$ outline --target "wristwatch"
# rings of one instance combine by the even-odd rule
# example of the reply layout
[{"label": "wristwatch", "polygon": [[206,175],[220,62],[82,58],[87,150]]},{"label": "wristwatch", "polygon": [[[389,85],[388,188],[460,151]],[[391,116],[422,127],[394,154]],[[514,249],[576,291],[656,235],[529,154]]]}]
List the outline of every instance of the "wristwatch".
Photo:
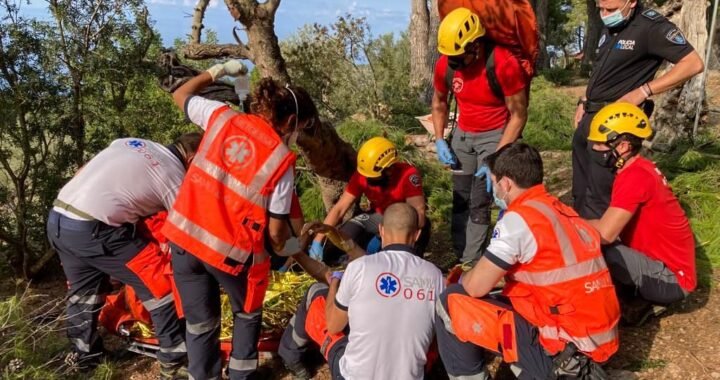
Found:
[{"label": "wristwatch", "polygon": [[577,106],[579,106],[587,101],[585,100],[581,97],[578,98]]},{"label": "wristwatch", "polygon": [[331,280],[334,279],[336,279],[340,281],[342,279],[343,275],[344,272],[340,271],[333,271],[331,275]]}]

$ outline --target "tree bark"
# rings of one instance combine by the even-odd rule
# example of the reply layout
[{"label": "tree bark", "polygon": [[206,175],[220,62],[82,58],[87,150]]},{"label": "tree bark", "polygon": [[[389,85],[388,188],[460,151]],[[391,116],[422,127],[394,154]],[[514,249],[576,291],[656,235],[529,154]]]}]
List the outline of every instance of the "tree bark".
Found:
[{"label": "tree bark", "polygon": [[549,56],[546,48],[547,44],[549,10],[549,0],[535,0],[534,4],[539,36],[539,55],[536,64],[536,68],[540,70],[549,68]]},{"label": "tree bark", "polygon": [[437,49],[438,35],[440,20],[438,0],[431,0],[429,8],[429,28],[427,45],[428,47],[428,63],[430,70],[430,77],[426,87],[424,102],[425,103],[430,105],[434,91],[433,81],[434,69],[437,61],[440,55]]},{"label": "tree bark", "polygon": [[583,67],[583,71],[586,75],[590,70],[592,65],[595,61],[598,53],[596,52],[601,32],[603,27],[601,18],[597,9],[595,0],[586,0],[588,17],[584,47],[584,53],[582,63]]},{"label": "tree bark", "polygon": [[[697,105],[705,90],[702,86],[702,75],[700,74],[689,80],[685,85],[669,91],[656,99],[656,106],[652,124],[656,131],[655,140],[664,143],[671,143],[686,132],[689,137],[693,124]],[[703,0],[671,0],[663,7],[662,11],[671,21],[675,23],[698,53],[704,59],[706,50],[708,35],[706,23],[707,17],[707,2]],[[658,75],[668,71],[673,65],[668,64]]]},{"label": "tree bark", "polygon": [[428,54],[429,25],[430,19],[427,0],[412,0],[412,8],[409,29],[410,57],[410,87],[421,90],[426,83],[430,80],[431,74],[431,69],[429,65]]},{"label": "tree bark", "polygon": [[[237,44],[202,44],[199,39],[206,7],[198,3],[193,18],[193,42],[184,48],[184,56],[189,59],[236,58],[250,59],[255,65],[263,77],[270,77],[283,84],[291,82],[274,29],[274,17],[281,0],[268,0],[261,2],[254,0],[224,0],[233,18],[244,25],[247,36],[246,44],[233,32]],[[301,130],[298,139],[298,146],[308,165],[316,174],[325,179],[320,181],[321,189],[326,208],[330,208],[342,193],[342,182],[347,182],[355,169],[356,153],[350,144],[343,141],[329,123],[314,122],[309,130]],[[165,69],[161,81],[161,86],[167,91],[171,92],[197,73],[190,68],[181,64],[176,56],[166,56],[162,65]],[[207,89],[204,96],[237,104],[237,98],[231,88],[224,88],[222,84],[217,83]]]}]

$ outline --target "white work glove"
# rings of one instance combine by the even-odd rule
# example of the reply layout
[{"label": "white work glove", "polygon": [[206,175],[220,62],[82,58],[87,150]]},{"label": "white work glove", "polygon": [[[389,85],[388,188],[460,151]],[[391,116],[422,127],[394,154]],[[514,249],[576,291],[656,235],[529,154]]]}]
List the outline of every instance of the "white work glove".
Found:
[{"label": "white work glove", "polygon": [[211,76],[213,81],[214,81],[226,75],[234,77],[247,74],[248,70],[246,66],[242,62],[238,60],[230,60],[226,62],[221,64],[217,64],[209,68],[207,71]]},{"label": "white work glove", "polygon": [[279,256],[284,257],[292,256],[296,254],[301,251],[300,242],[297,237],[291,237],[290,239],[286,240],[284,248],[280,251],[275,253]]}]

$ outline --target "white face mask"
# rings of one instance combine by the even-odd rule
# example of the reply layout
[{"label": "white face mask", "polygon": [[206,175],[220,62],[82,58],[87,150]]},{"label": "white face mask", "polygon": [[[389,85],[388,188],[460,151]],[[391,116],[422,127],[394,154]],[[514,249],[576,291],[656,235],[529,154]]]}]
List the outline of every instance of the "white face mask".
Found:
[{"label": "white face mask", "polygon": [[602,21],[606,26],[610,28],[617,27],[621,25],[625,22],[625,17],[622,13],[628,5],[630,0],[627,0],[623,7],[610,14],[606,16],[601,16]]}]

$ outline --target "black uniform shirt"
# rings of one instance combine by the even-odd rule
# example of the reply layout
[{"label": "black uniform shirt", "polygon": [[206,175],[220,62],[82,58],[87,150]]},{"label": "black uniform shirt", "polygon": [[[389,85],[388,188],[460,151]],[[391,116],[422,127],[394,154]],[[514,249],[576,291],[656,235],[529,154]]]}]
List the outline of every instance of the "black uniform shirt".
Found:
[{"label": "black uniform shirt", "polygon": [[597,59],[594,64],[586,95],[590,101],[599,102],[610,102],[615,101],[636,88],[653,79],[663,60],[676,63],[694,50],[678,28],[657,11],[653,9],[643,9],[639,3],[627,24],[618,30],[612,30],[604,29],[599,40]]}]

